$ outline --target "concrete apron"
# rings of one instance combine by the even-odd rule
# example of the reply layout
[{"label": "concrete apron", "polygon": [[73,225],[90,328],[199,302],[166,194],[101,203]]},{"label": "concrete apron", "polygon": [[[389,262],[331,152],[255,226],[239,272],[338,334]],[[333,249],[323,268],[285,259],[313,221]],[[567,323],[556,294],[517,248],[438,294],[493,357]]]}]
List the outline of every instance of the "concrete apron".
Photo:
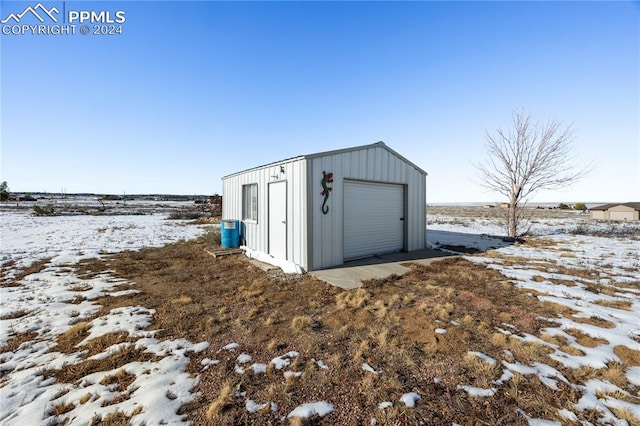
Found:
[{"label": "concrete apron", "polygon": [[439,250],[426,249],[407,253],[395,253],[347,262],[343,265],[333,268],[308,272],[313,276],[330,284],[347,290],[357,288],[361,286],[363,281],[374,279],[382,279],[394,274],[398,275],[402,275],[411,269],[402,264],[414,263],[426,265],[438,260],[454,256]]}]

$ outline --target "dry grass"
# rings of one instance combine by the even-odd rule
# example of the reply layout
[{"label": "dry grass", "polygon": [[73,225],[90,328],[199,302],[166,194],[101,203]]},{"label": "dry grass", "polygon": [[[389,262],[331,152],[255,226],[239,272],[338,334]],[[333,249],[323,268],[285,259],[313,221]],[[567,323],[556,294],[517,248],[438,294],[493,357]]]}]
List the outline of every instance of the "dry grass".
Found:
[{"label": "dry grass", "polygon": [[556,246],[557,242],[553,240],[547,238],[541,237],[529,237],[523,245],[530,247],[543,248],[553,248]]},{"label": "dry grass", "polygon": [[621,300],[599,300],[595,302],[596,304],[610,308],[620,309],[622,310],[631,311],[632,305],[633,304],[629,301]]},{"label": "dry grass", "polygon": [[8,320],[21,318],[31,313],[32,311],[24,309],[8,313],[4,315],[0,316],[0,320]]},{"label": "dry grass", "polygon": [[172,299],[171,303],[178,304],[188,304],[192,303],[192,298],[188,296],[183,295],[173,300]]},{"label": "dry grass", "polygon": [[586,317],[577,317],[573,315],[564,315],[568,318],[578,323],[588,324],[593,325],[598,327],[610,329],[615,327],[615,324],[605,319],[601,318],[597,316]]},{"label": "dry grass", "polygon": [[584,333],[577,329],[573,328],[568,328],[570,329],[565,330],[566,333],[576,338],[576,342],[581,345],[587,347],[592,348],[601,345],[610,343],[606,340],[601,338],[595,338]]},{"label": "dry grass", "polygon": [[218,418],[223,410],[224,410],[233,404],[234,400],[234,388],[231,382],[226,382],[222,387],[219,392],[217,397],[208,407],[206,413],[206,419],[211,420]]},{"label": "dry grass", "polygon": [[77,352],[77,345],[88,336],[90,327],[91,327],[90,322],[86,321],[76,324],[62,334],[58,336],[56,350],[65,353],[70,353]]},{"label": "dry grass", "polygon": [[370,294],[363,288],[359,288],[354,291],[346,291],[339,294],[336,298],[336,304],[339,309],[352,308],[361,308],[365,306],[369,303],[370,299]]},{"label": "dry grass", "polygon": [[[186,242],[110,256],[105,259],[84,261],[78,271],[88,276],[110,268],[116,276],[136,283],[134,288],[143,292],[123,298],[102,298],[103,312],[121,306],[139,304],[156,310],[152,328],[162,330],[159,337],[211,342],[209,350],[192,355],[188,372],[200,374],[196,400],[179,411],[195,424],[282,424],[281,418],[302,402],[327,400],[336,405],[336,411],[312,424],[367,424],[374,414],[380,424],[398,425],[411,424],[522,424],[524,419],[516,410],[520,407],[532,417],[553,417],[559,407],[569,406],[580,398],[574,391],[552,392],[534,376],[522,376],[507,383],[495,398],[469,398],[456,389],[459,384],[487,387],[502,374],[501,360],[514,361],[503,352],[507,348],[520,363],[548,362],[551,349],[542,344],[525,343],[495,331],[511,323],[521,333],[539,334],[540,329],[549,325],[538,318],[576,313],[564,306],[540,302],[526,291],[515,288],[500,273],[461,259],[449,259],[426,266],[412,266],[411,271],[401,277],[369,281],[356,291],[343,291],[307,276],[295,277],[263,272],[238,255],[214,260],[204,252],[205,242]],[[121,368],[128,359],[146,356],[129,349],[109,365],[91,365],[86,362],[56,374],[60,381],[70,381],[95,369],[108,370]],[[234,373],[238,352],[216,351],[230,342],[239,342],[241,351],[253,355],[253,362],[269,364],[266,374]],[[268,360],[292,350],[301,352],[287,369],[303,373],[300,377],[287,379]],[[235,392],[246,392],[246,397],[258,402],[276,402],[279,408],[274,414],[269,409],[250,415]],[[417,390],[423,398],[414,409],[408,410],[396,403],[403,393]],[[469,350],[481,352],[499,361],[496,367],[466,355]],[[206,357],[220,360],[220,364],[201,372],[201,360]],[[394,401],[397,405],[382,412],[376,407],[383,400]],[[384,373],[377,375],[361,370],[365,362]],[[324,361],[329,369],[321,369],[311,359]],[[129,341],[127,336],[112,336],[115,342]],[[435,334],[436,327],[448,330],[446,334]]]},{"label": "dry grass", "polygon": [[607,368],[602,369],[602,377],[606,380],[622,388],[626,387],[627,383],[626,369],[624,365],[616,362],[610,362],[607,366]]},{"label": "dry grass", "polygon": [[91,359],[85,360],[77,364],[66,365],[58,370],[46,370],[42,373],[44,377],[55,377],[58,382],[69,383],[73,383],[90,374],[101,371],[107,371],[117,369],[131,362],[157,361],[161,358],[151,354],[145,353],[143,349],[136,349],[132,346],[124,348],[108,357],[103,359]]},{"label": "dry grass", "polygon": [[93,288],[92,285],[85,283],[81,284],[74,285],[69,287],[69,290],[75,292],[82,292],[90,290]]},{"label": "dry grass", "polygon": [[50,414],[54,416],[60,416],[71,411],[75,408],[75,404],[71,403],[62,403],[54,405],[51,409],[51,413]]},{"label": "dry grass", "polygon": [[116,411],[107,415],[103,417],[96,415],[92,418],[90,425],[93,426],[129,426],[131,417],[126,415],[120,411]]},{"label": "dry grass", "polygon": [[611,411],[615,414],[618,419],[624,420],[631,426],[640,426],[640,418],[634,415],[631,409],[625,407],[623,408],[612,408]]},{"label": "dry grass", "polygon": [[136,376],[127,372],[123,369],[121,369],[114,374],[105,376],[99,383],[105,386],[117,385],[116,390],[119,392],[123,392],[136,380]]},{"label": "dry grass", "polygon": [[310,317],[306,316],[297,316],[292,319],[291,323],[292,329],[298,332],[306,331],[311,329],[313,324],[313,320]]},{"label": "dry grass", "polygon": [[628,347],[623,345],[619,345],[614,347],[614,352],[622,361],[625,365],[634,366],[640,366],[640,351],[628,348]]},{"label": "dry grass", "polygon": [[7,277],[8,266],[12,265],[11,263],[7,263],[3,265],[2,272],[0,278],[0,287],[17,287],[23,285],[20,283],[26,276],[43,271],[51,261],[51,258],[43,258],[45,259],[40,259],[34,262],[29,266],[19,271],[10,278]]},{"label": "dry grass", "polygon": [[0,353],[9,352],[13,352],[19,349],[20,346],[24,343],[33,341],[38,335],[38,333],[34,331],[29,332],[21,333],[16,334],[8,339],[4,346],[0,346]]},{"label": "dry grass", "polygon": [[544,306],[551,309],[557,314],[563,316],[573,315],[578,313],[578,312],[565,305],[553,302],[548,301],[544,301],[543,303],[542,301],[543,306]]}]

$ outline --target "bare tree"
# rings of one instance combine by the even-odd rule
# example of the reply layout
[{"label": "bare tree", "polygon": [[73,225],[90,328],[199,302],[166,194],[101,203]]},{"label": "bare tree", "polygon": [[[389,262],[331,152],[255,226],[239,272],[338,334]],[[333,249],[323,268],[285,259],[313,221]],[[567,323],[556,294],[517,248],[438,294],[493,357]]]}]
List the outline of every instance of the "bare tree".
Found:
[{"label": "bare tree", "polygon": [[586,175],[591,168],[576,169],[574,158],[571,153],[574,136],[572,126],[563,126],[554,120],[541,124],[537,122],[533,123],[529,114],[522,110],[513,112],[511,125],[507,132],[499,128],[493,133],[486,132],[486,146],[489,154],[486,161],[477,165],[482,179],[482,185],[506,197],[509,203],[507,215],[507,231],[510,238],[518,237],[519,225],[523,218],[522,209],[533,194],[542,189],[558,189],[568,186]]}]

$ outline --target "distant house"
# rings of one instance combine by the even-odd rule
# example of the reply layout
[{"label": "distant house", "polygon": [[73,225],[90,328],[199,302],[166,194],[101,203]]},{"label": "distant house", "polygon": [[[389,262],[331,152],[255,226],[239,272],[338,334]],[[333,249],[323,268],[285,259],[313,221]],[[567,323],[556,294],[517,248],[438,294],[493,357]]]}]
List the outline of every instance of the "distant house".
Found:
[{"label": "distant house", "polygon": [[628,203],[616,203],[606,204],[590,208],[590,219],[594,220],[636,221],[640,220],[640,202],[630,202]]},{"label": "distant house", "polygon": [[332,267],[354,259],[390,252],[419,250],[425,247],[426,172],[381,142],[374,144],[299,156],[239,172],[223,177],[223,189],[222,220],[240,220],[240,241],[250,249],[269,255],[275,259],[292,262],[307,271]]}]

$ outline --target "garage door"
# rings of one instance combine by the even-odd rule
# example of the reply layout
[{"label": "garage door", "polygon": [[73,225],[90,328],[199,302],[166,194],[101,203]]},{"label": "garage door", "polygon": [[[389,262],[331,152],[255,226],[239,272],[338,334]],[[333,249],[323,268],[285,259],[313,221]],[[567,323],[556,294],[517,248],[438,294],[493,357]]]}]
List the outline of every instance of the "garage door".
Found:
[{"label": "garage door", "polygon": [[403,250],[404,245],[404,190],[402,185],[386,184],[345,180],[344,187],[344,259],[346,260]]},{"label": "garage door", "polygon": [[633,220],[633,212],[615,211],[611,211],[610,210],[609,215],[610,220]]}]

